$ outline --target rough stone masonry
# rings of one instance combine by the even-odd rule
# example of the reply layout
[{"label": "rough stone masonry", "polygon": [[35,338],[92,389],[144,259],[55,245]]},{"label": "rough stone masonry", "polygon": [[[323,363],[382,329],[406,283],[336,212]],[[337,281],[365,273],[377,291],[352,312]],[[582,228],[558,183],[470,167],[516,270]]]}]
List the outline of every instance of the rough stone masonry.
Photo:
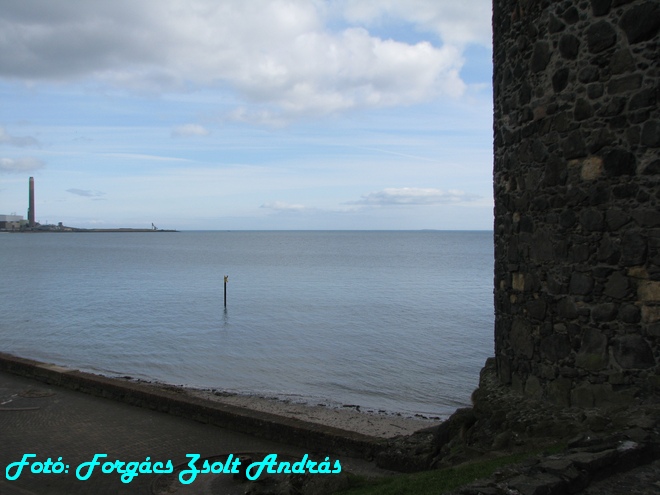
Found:
[{"label": "rough stone masonry", "polygon": [[660,385],[660,80],[660,3],[656,0],[494,0],[494,58],[495,324],[496,371],[501,382],[522,393],[563,406],[586,407],[658,400]]}]

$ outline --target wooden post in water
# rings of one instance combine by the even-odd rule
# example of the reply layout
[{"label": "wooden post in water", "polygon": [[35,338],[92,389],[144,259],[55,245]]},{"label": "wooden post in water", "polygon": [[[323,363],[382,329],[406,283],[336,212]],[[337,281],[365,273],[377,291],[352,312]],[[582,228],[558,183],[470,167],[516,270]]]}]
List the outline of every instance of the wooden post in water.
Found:
[{"label": "wooden post in water", "polygon": [[226,309],[227,305],[227,289],[228,277],[226,274],[224,277],[224,306]]}]

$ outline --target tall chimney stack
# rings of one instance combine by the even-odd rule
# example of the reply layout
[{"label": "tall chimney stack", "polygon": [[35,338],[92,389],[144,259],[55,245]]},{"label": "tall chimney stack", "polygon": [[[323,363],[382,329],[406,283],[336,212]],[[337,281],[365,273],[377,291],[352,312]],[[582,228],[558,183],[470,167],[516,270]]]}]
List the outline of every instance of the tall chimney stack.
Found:
[{"label": "tall chimney stack", "polygon": [[29,181],[29,198],[28,219],[28,223],[31,228],[36,226],[35,219],[35,214],[34,191],[34,178],[30,176]]}]

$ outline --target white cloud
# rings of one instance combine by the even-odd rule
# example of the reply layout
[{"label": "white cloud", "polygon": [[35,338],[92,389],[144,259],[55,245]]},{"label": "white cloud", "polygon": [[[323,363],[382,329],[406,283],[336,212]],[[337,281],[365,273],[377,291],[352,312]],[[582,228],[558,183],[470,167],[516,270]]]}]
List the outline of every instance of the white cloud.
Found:
[{"label": "white cloud", "polygon": [[[110,3],[71,0],[55,8],[49,0],[23,0],[5,5],[0,13],[0,78],[34,81],[89,80],[133,90],[150,91],[188,90],[202,87],[231,88],[253,103],[265,106],[267,114],[283,114],[290,117],[331,114],[353,109],[415,104],[442,95],[457,97],[463,95],[466,87],[459,75],[463,62],[461,44],[480,39],[474,32],[483,30],[480,11],[472,11],[467,7],[484,4],[410,0],[374,2],[359,0],[331,4],[318,0],[253,0],[249,1],[179,0],[116,0]],[[399,17],[424,29],[434,29],[447,43],[439,47],[427,42],[414,43],[378,38],[362,27],[382,15]],[[331,10],[342,9],[345,18],[353,23],[339,31],[330,29]]]},{"label": "white cloud", "polygon": [[289,121],[276,111],[275,112],[267,109],[259,109],[255,110],[244,107],[240,107],[235,109],[227,115],[227,120],[238,122],[270,127],[279,128],[286,126]]},{"label": "white cloud", "polygon": [[22,173],[35,171],[45,167],[45,163],[37,158],[29,157],[25,157],[16,159],[8,158],[0,158],[0,172],[13,173]]},{"label": "white cloud", "polygon": [[268,202],[261,205],[260,208],[270,209],[277,211],[293,211],[298,212],[307,211],[311,209],[301,204],[293,204],[280,201],[275,201],[273,202]]},{"label": "white cloud", "polygon": [[39,141],[33,137],[27,136],[13,136],[7,133],[4,128],[0,127],[0,144],[4,144],[12,146],[21,147],[39,146]]},{"label": "white cloud", "polygon": [[172,132],[172,137],[183,137],[206,136],[210,134],[210,133],[207,129],[200,125],[196,124],[187,124],[180,126],[176,127]]},{"label": "white cloud", "polygon": [[156,161],[173,162],[185,162],[189,160],[183,158],[171,157],[167,156],[153,155],[133,153],[104,153],[101,155],[108,157],[125,159],[130,160]]},{"label": "white cloud", "polygon": [[352,22],[363,22],[369,25],[384,22],[388,19],[402,19],[414,25],[420,30],[434,33],[446,43],[459,46],[475,43],[490,48],[492,42],[491,29],[492,10],[490,1],[480,0],[445,1],[433,0],[334,0],[335,8],[339,8],[346,19]]},{"label": "white cloud", "polygon": [[479,196],[471,195],[459,190],[451,190],[445,191],[437,189],[427,188],[407,188],[387,188],[383,190],[363,195],[360,200],[350,203],[351,204],[373,206],[412,205],[428,205],[451,204],[470,202],[479,199]]},{"label": "white cloud", "polygon": [[77,196],[96,198],[103,196],[105,193],[98,191],[84,190],[73,188],[69,189],[66,191]]}]

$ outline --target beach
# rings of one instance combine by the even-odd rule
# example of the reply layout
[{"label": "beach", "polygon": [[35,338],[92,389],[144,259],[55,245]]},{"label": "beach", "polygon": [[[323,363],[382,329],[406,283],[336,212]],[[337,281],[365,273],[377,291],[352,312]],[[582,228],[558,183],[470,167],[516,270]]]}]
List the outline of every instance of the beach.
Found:
[{"label": "beach", "polygon": [[[438,416],[409,415],[365,408],[355,404],[343,404],[333,405],[298,402],[256,395],[233,393],[216,389],[202,389],[124,376],[120,377],[110,377],[6,354],[0,352],[0,371],[18,375],[70,389],[180,416],[184,416],[226,427],[233,425],[242,431],[262,430],[277,425],[321,431],[315,425],[346,432],[346,437],[364,436],[376,440],[405,436],[441,423],[445,418]],[[341,431],[336,431],[330,434],[342,436]]]},{"label": "beach", "polygon": [[444,419],[440,417],[408,416],[363,408],[358,405],[344,405],[340,407],[333,407],[321,404],[315,405],[252,395],[243,395],[211,390],[198,389],[148,382],[148,385],[169,391],[214,402],[318,424],[358,433],[379,438],[387,439],[411,434],[417,431],[437,425]]}]

